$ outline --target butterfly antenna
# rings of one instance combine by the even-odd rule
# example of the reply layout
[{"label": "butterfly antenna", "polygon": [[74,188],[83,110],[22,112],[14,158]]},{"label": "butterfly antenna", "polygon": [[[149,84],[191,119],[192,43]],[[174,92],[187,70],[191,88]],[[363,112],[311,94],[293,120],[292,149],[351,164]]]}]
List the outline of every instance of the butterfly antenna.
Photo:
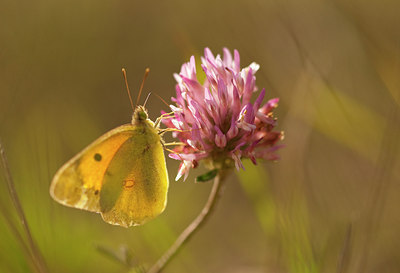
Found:
[{"label": "butterfly antenna", "polygon": [[135,111],[135,107],[134,107],[131,95],[128,84],[126,72],[125,68],[122,68],[122,71],[126,87],[126,88],[129,98],[131,105],[133,111]]},{"label": "butterfly antenna", "polygon": [[158,94],[154,93],[154,95],[155,95],[168,107],[170,107],[168,103],[160,96]]},{"label": "butterfly antenna", "polygon": [[143,107],[145,107],[147,102],[149,98],[152,93],[150,91],[149,94],[147,96],[143,105]]},{"label": "butterfly antenna", "polygon": [[143,88],[144,84],[144,83],[146,79],[147,78],[150,71],[150,69],[148,68],[145,69],[145,74],[144,74],[142,82],[140,88],[136,103],[136,105],[138,105]]}]

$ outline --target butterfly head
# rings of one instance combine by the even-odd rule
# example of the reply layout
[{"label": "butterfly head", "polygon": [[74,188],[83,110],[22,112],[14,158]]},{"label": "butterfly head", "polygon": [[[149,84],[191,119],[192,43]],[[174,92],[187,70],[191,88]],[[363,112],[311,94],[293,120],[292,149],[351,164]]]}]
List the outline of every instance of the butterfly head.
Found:
[{"label": "butterfly head", "polygon": [[143,122],[148,119],[148,115],[147,111],[144,106],[137,106],[135,109],[134,113],[132,117],[132,124],[136,124],[142,122]]}]

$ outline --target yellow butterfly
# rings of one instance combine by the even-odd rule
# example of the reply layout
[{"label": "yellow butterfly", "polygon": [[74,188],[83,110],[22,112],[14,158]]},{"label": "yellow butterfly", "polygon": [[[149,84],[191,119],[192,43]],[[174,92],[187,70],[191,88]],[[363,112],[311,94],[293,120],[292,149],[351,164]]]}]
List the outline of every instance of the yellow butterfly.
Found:
[{"label": "yellow butterfly", "polygon": [[[105,221],[111,224],[126,227],[140,225],[156,217],[165,210],[169,182],[163,148],[162,131],[159,127],[159,119],[154,123],[148,118],[148,114],[144,106],[137,106],[134,111],[131,124],[122,125],[108,132],[95,141],[61,167],[54,176],[50,189],[50,193],[53,198],[63,205],[100,213]],[[123,69],[125,80],[127,85],[125,70]],[[149,71],[147,69],[143,83]],[[142,84],[139,95],[143,86]]]}]

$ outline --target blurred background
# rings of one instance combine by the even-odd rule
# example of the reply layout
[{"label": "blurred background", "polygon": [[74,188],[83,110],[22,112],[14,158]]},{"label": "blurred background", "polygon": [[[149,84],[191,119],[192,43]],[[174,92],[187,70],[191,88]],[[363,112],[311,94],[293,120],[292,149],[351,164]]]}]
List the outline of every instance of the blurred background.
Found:
[{"label": "blurred background", "polygon": [[[399,139],[400,65],[400,4],[397,0],[374,1],[321,1],[313,0],[279,1],[260,0],[240,1],[129,1],[57,0],[19,1],[1,0],[0,8],[0,133],[17,191],[34,239],[41,251],[49,272],[127,272],[128,267],[113,256],[128,257],[127,263],[148,266],[155,262],[193,218],[199,213],[207,198],[212,183],[195,184],[193,179],[205,169],[193,170],[186,182],[174,182],[179,162],[166,158],[171,182],[167,209],[161,216],[145,225],[128,229],[108,225],[96,214],[61,206],[50,198],[48,191],[52,176],[61,165],[104,132],[131,121],[131,110],[121,73],[122,66],[127,69],[130,86],[135,98],[146,66],[152,68],[143,93],[155,92],[169,102],[175,91],[173,73],[194,54],[198,60],[205,47],[210,47],[214,54],[221,54],[223,47],[240,50],[242,68],[254,61],[262,65],[256,77],[258,88],[266,88],[268,98],[280,97],[280,104],[275,113],[279,120],[278,129],[285,132],[284,148],[280,150],[281,161],[261,163],[256,167],[246,163],[246,171],[235,172],[229,179],[224,195],[209,221],[180,252],[163,272],[282,272],[286,273],[317,272],[400,272],[400,197]],[[28,238],[14,235],[23,232],[2,174],[0,186],[0,272],[35,272],[24,248]],[[153,121],[166,106],[153,95],[147,104]]]}]

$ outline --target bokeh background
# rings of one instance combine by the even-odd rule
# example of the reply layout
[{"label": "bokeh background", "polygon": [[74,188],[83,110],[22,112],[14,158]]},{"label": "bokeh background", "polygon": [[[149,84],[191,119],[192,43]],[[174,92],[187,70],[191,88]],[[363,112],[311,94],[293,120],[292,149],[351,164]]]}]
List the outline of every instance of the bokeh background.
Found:
[{"label": "bokeh background", "polygon": [[[280,119],[278,129],[286,132],[280,162],[263,162],[256,167],[246,163],[246,171],[235,172],[229,179],[224,195],[211,219],[167,267],[164,272],[288,272],[400,272],[400,258],[399,113],[400,91],[400,3],[396,0],[374,1],[321,1],[313,0],[271,1],[263,0],[233,1],[131,1],[57,0],[18,1],[0,0],[0,133],[16,188],[35,241],[38,245],[50,272],[127,272],[129,265],[152,265],[204,206],[212,183],[195,184],[193,179],[205,169],[194,170],[186,182],[174,182],[179,162],[167,158],[171,183],[167,209],[160,217],[143,226],[126,229],[105,224],[99,215],[61,206],[49,197],[48,188],[55,171],[67,160],[103,133],[130,120],[131,110],[121,73],[122,66],[127,69],[131,89],[135,98],[145,67],[152,68],[144,90],[157,93],[167,101],[175,94],[173,75],[191,55],[200,56],[207,45],[217,55],[225,47],[239,50],[243,67],[254,61],[262,65],[257,77],[257,86],[267,88],[267,98],[280,97],[280,104],[274,114]],[[27,242],[2,175],[0,187],[0,272],[35,272],[21,242]],[[153,120],[167,107],[153,95],[147,105]],[[24,237],[19,240],[16,231]]]}]

